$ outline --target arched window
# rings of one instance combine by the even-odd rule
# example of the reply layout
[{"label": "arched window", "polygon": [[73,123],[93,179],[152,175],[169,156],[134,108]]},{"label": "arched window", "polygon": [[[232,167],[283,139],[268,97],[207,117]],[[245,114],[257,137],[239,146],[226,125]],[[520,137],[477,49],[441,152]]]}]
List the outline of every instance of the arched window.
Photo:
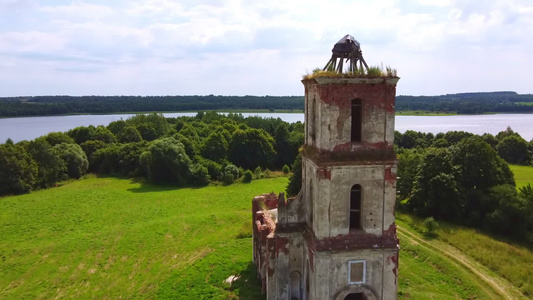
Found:
[{"label": "arched window", "polygon": [[305,284],[305,294],[303,298],[305,299],[309,298],[310,292],[310,283],[309,276],[310,264],[308,259],[306,265],[307,267],[305,271],[305,277],[306,275]]},{"label": "arched window", "polygon": [[301,275],[298,271],[294,271],[290,273],[290,298],[293,299],[301,299],[302,288]]},{"label": "arched window", "polygon": [[362,138],[362,103],[360,99],[353,99],[351,105],[351,142],[361,142]]},{"label": "arched window", "polygon": [[357,185],[352,186],[350,194],[350,229],[360,229],[361,227],[361,212],[362,192],[361,187],[359,184],[355,184]]},{"label": "arched window", "polygon": [[313,181],[311,178],[309,185],[309,195],[308,212],[308,216],[309,224],[312,228],[313,218],[313,208],[314,204],[313,191]]},{"label": "arched window", "polygon": [[311,120],[310,127],[311,131],[310,135],[313,140],[313,144],[315,144],[316,136],[316,129],[317,113],[317,109],[316,98],[313,98],[312,103],[312,107]]}]

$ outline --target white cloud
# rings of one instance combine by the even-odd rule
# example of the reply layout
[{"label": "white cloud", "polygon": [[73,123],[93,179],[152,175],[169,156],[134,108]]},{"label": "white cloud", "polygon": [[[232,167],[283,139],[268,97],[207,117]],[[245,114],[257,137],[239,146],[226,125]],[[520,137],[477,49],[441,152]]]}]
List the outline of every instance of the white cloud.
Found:
[{"label": "white cloud", "polygon": [[[0,0],[0,35],[0,89],[5,95],[53,93],[130,94],[302,94],[303,90],[299,81],[301,74],[316,67],[322,67],[330,57],[333,44],[348,32],[361,42],[365,58],[371,65],[382,64],[397,67],[402,78],[398,87],[400,94],[432,94],[472,90],[489,91],[495,88],[531,92],[531,80],[524,67],[533,63],[529,53],[533,45],[533,7],[521,1],[507,0],[489,0],[480,5],[479,1],[465,0],[309,1],[298,0],[290,1],[275,0],[267,1],[212,0],[198,1],[143,0],[122,2],[81,1],[58,5],[40,5],[33,1]],[[66,86],[62,81],[66,76],[72,84]],[[27,79],[40,80],[38,86]],[[509,77],[521,77],[520,82]]]},{"label": "white cloud", "polygon": [[96,19],[104,19],[113,16],[114,12],[113,8],[106,6],[87,3],[81,2],[74,2],[69,5],[51,6],[42,6],[38,9],[42,12],[46,13],[53,19],[68,19],[77,21],[87,19],[93,20]]}]

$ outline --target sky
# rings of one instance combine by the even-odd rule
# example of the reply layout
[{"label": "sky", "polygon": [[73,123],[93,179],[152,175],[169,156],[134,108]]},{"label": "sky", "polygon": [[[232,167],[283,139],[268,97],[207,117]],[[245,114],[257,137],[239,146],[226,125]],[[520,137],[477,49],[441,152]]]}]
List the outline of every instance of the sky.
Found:
[{"label": "sky", "polygon": [[328,1],[298,0],[241,1],[235,0],[188,0],[176,1],[154,0],[97,0],[93,1],[27,0],[0,0],[0,97],[49,95],[303,95],[302,76],[316,68],[323,68],[330,58],[333,45],[346,34],[351,34],[360,42],[364,58],[369,65],[396,68],[400,78],[397,88],[397,95],[436,95],[464,92],[514,91],[525,94],[533,93],[533,0],[332,0]]}]

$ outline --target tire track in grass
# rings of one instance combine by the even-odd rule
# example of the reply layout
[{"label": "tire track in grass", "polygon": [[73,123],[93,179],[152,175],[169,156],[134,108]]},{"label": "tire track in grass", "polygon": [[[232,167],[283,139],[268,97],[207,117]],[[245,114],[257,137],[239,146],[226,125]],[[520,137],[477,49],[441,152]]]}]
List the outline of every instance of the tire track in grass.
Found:
[{"label": "tire track in grass", "polygon": [[[457,267],[459,268],[466,269],[473,278],[487,295],[494,296],[495,293],[506,299],[527,299],[516,287],[503,278],[500,277],[481,264],[466,255],[458,249],[446,243],[436,240],[429,242],[419,237],[415,234],[402,227],[398,226],[398,232],[403,238],[407,239],[410,243],[417,244],[441,256]],[[501,297],[490,297],[494,299],[498,299]],[[487,285],[491,289],[487,291]]]}]

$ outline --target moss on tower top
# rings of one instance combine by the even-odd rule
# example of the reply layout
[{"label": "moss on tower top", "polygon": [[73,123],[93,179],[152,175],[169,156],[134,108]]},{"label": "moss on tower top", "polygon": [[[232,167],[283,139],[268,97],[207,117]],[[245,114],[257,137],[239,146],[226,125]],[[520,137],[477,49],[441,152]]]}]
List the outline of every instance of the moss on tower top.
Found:
[{"label": "moss on tower top", "polygon": [[303,79],[306,80],[315,78],[320,77],[338,77],[342,78],[371,77],[369,78],[376,77],[397,77],[397,70],[387,66],[384,71],[381,66],[370,66],[366,72],[364,69],[359,69],[354,72],[340,73],[334,71],[328,70],[324,71],[319,68],[313,69],[312,73],[303,75]]}]

